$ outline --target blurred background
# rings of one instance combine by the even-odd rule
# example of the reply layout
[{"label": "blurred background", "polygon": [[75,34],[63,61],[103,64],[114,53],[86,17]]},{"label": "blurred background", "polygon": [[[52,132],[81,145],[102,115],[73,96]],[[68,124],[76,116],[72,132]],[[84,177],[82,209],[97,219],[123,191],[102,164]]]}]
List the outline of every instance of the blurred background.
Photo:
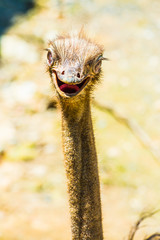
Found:
[{"label": "blurred background", "polygon": [[[160,0],[33,0],[0,0],[0,7],[0,240],[69,240],[71,236],[66,181],[61,144],[61,115],[52,102],[54,95],[51,88],[49,76],[46,72],[46,54],[44,50],[47,46],[48,40],[52,40],[57,34],[74,30],[79,31],[83,26],[89,36],[105,46],[105,55],[111,60],[103,63],[103,80],[97,87],[94,96],[99,105],[110,106],[125,119],[124,123],[115,118],[114,114],[93,106],[92,110],[98,155],[102,195],[104,233],[105,239],[115,240],[127,237],[131,227],[138,218],[140,213],[145,210],[156,209],[160,208],[160,67]],[[146,221],[142,228],[136,235],[136,239],[142,239],[142,236],[153,231],[160,231],[160,217],[156,216],[151,220]],[[136,127],[129,129],[126,124],[135,123]],[[139,136],[137,139],[137,126]]]}]

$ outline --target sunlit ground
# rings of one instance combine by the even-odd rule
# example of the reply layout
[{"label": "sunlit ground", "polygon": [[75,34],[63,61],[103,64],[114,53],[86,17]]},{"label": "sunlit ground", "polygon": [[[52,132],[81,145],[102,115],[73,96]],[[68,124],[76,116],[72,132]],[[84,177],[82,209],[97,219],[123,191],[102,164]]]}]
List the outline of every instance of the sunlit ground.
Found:
[{"label": "sunlit ground", "polygon": [[[160,1],[134,0],[102,1],[66,1],[62,2],[37,0],[35,9],[30,11],[24,16],[15,16],[14,23],[1,38],[0,101],[0,150],[0,240],[71,240],[70,224],[66,182],[61,145],[61,117],[58,109],[46,109],[53,95],[48,74],[45,71],[45,53],[44,49],[47,45],[47,41],[53,39],[57,34],[65,31],[78,30],[83,26],[89,36],[93,37],[105,47],[105,55],[111,60],[103,63],[103,81],[98,85],[94,94],[95,100],[104,105],[110,103],[125,116],[137,122],[150,137],[155,148],[160,148],[160,19]],[[160,159],[155,160],[149,150],[144,147],[126,127],[118,122],[109,114],[93,107],[93,117],[100,171],[103,212],[104,238],[109,240],[126,239],[131,227],[136,221],[143,210],[154,210],[160,208]],[[151,220],[145,221],[141,230],[136,234],[136,239],[141,239],[154,231],[160,231],[160,217],[156,216]]]}]

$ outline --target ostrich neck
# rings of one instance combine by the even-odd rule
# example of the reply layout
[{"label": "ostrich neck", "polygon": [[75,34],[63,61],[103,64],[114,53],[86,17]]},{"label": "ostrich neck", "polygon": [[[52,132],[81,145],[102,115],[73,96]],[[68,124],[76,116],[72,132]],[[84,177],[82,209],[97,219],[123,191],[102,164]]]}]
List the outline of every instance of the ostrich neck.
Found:
[{"label": "ostrich neck", "polygon": [[81,102],[80,107],[78,110],[76,103],[67,104],[64,100],[60,102],[62,114],[62,128],[63,148],[65,159],[65,164],[68,184],[68,188],[70,209],[71,218],[72,234],[72,240],[103,240],[101,209],[100,192],[97,159],[91,116],[90,103],[89,97],[85,97]]}]

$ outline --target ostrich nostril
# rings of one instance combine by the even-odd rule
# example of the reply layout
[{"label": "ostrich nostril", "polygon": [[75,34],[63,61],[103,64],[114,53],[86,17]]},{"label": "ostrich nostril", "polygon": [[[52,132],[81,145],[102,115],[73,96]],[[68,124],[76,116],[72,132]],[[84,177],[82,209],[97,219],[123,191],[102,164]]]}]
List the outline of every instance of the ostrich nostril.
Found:
[{"label": "ostrich nostril", "polygon": [[80,78],[80,73],[77,73],[77,77]]},{"label": "ostrich nostril", "polygon": [[65,71],[61,71],[63,72],[60,74],[64,75],[65,73]]}]

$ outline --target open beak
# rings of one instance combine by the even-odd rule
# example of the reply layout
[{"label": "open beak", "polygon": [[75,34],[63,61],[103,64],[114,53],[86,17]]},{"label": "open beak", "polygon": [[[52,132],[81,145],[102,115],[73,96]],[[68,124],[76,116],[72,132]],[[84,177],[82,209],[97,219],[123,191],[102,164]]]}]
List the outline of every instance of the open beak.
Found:
[{"label": "open beak", "polygon": [[84,88],[87,84],[89,82],[90,78],[89,76],[86,76],[81,79],[79,79],[76,81],[77,79],[72,79],[72,81],[70,81],[69,77],[67,81],[67,79],[62,80],[61,78],[60,80],[59,74],[55,71],[53,71],[52,76],[54,75],[53,79],[54,81],[54,83],[59,93],[64,96],[64,95],[70,97],[78,95]]}]

